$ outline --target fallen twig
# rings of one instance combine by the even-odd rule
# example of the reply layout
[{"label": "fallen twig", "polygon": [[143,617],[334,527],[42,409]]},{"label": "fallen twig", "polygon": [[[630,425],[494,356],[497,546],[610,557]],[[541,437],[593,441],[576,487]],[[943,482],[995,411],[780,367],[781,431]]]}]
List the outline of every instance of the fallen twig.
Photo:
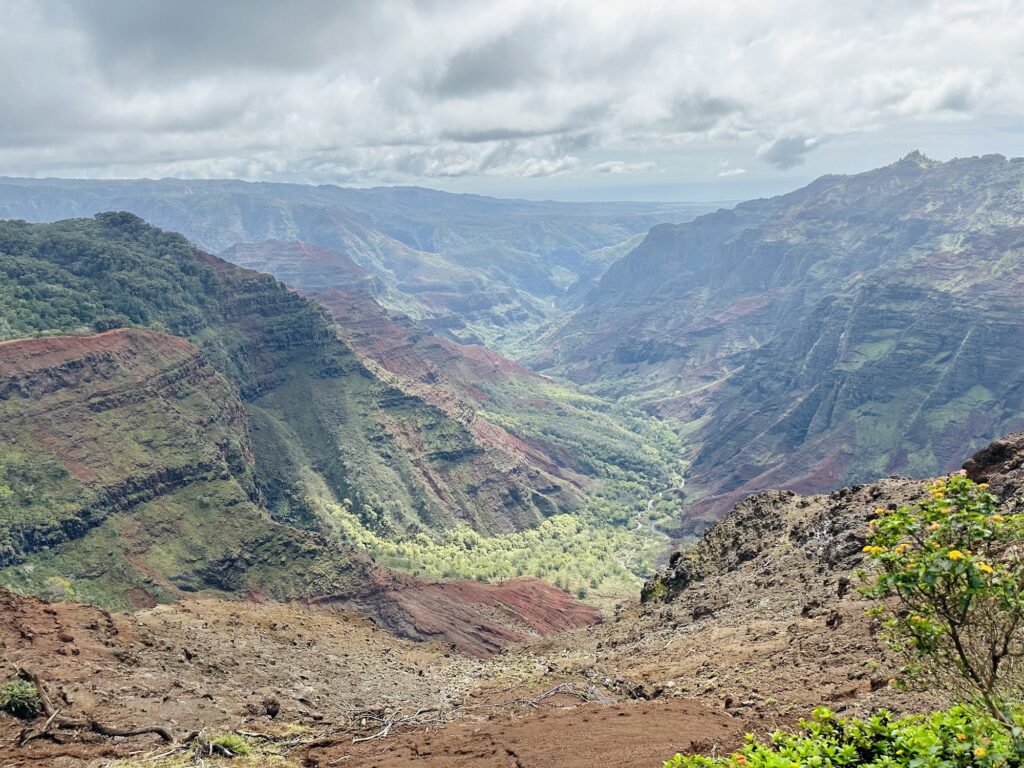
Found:
[{"label": "fallen twig", "polygon": [[19,747],[32,740],[48,735],[51,727],[61,730],[88,730],[101,735],[111,737],[127,737],[150,734],[156,735],[169,744],[174,742],[173,736],[168,729],[158,725],[127,729],[117,728],[101,723],[93,718],[76,719],[59,716],[60,710],[54,707],[42,681],[34,672],[12,663],[17,675],[34,686],[38,694],[43,712],[48,718],[42,729],[33,733],[24,730],[19,740]]}]

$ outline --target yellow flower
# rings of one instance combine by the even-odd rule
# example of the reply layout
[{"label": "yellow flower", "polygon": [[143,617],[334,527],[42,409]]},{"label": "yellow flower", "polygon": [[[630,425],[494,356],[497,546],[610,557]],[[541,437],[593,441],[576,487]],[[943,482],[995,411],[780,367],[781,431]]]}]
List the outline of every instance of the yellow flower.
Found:
[{"label": "yellow flower", "polygon": [[991,574],[995,571],[991,566],[986,563],[982,562],[978,562],[977,565],[978,569],[982,571],[987,574]]},{"label": "yellow flower", "polygon": [[977,487],[981,489],[986,489],[990,486],[989,485],[988,483],[979,483]]},{"label": "yellow flower", "polygon": [[964,558],[964,554],[958,550],[953,549],[948,554],[948,559],[956,561]]},{"label": "yellow flower", "polygon": [[956,736],[957,740],[962,742],[966,740],[967,738],[966,734],[962,733],[958,733]]},{"label": "yellow flower", "polygon": [[915,623],[921,622],[924,620],[921,616],[917,615],[913,615],[910,620]]},{"label": "yellow flower", "polygon": [[941,524],[937,522],[933,522],[928,526],[928,530],[931,531],[935,531],[941,529]]},{"label": "yellow flower", "polygon": [[983,757],[987,754],[987,750],[983,747],[979,747],[974,750],[974,755],[979,758]]},{"label": "yellow flower", "polygon": [[998,523],[1003,522],[1007,519],[1004,516],[998,514],[990,516],[990,521]]},{"label": "yellow flower", "polygon": [[876,555],[886,551],[886,547],[868,545],[864,547],[862,551],[871,555]]},{"label": "yellow flower", "polygon": [[894,551],[899,554],[906,552],[909,547],[909,545],[905,543],[901,543],[894,548]]}]

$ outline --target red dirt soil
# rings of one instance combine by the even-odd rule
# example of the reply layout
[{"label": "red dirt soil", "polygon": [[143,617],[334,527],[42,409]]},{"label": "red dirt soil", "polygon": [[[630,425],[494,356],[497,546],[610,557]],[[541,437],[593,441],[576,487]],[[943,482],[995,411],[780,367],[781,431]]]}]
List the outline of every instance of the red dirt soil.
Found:
[{"label": "red dirt soil", "polygon": [[98,353],[118,352],[129,346],[139,346],[164,350],[176,349],[185,350],[191,346],[184,339],[143,329],[125,329],[121,328],[91,335],[18,339],[0,342],[0,353],[5,377],[12,379],[19,375],[30,374],[57,366],[70,360],[79,360]]},{"label": "red dirt soil", "polygon": [[742,742],[742,723],[721,711],[714,711],[699,702],[685,699],[669,699],[653,702],[632,702],[611,706],[592,703],[573,706],[548,705],[517,718],[496,714],[484,720],[459,720],[439,730],[413,732],[382,741],[312,750],[306,756],[307,766],[354,765],[364,768],[404,768],[410,764],[427,768],[583,768],[656,768],[677,752],[704,752],[728,750]]},{"label": "red dirt soil", "polygon": [[403,578],[380,583],[377,589],[370,589],[343,598],[331,597],[315,600],[316,604],[345,609],[356,609],[402,637],[438,641],[476,658],[489,658],[510,644],[571,629],[587,627],[600,621],[601,615],[598,609],[578,602],[567,593],[537,578],[525,577],[491,584],[468,581],[429,583]]}]

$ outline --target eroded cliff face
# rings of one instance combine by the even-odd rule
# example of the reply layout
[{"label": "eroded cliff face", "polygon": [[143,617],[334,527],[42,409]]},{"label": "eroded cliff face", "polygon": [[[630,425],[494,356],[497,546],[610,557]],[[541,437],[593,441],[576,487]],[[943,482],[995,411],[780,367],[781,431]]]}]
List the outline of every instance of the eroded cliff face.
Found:
[{"label": "eroded cliff face", "polygon": [[695,517],[720,515],[749,493],[776,486],[812,493],[889,474],[923,475],[955,468],[962,452],[1024,425],[1024,347],[1019,342],[1024,326],[1019,307],[1024,291],[1024,160],[990,156],[937,163],[915,152],[895,164],[856,176],[826,176],[788,195],[744,203],[682,225],[656,227],[638,248],[613,265],[576,315],[548,337],[549,347],[536,361],[605,393],[638,397],[654,410],[682,424],[691,446],[693,462],[689,479]]},{"label": "eroded cliff face", "polygon": [[19,562],[29,553],[81,535],[114,513],[200,481],[231,480],[246,497],[256,494],[252,478],[253,456],[243,407],[235,389],[208,362],[197,348],[180,338],[141,329],[112,331],[92,336],[33,339],[0,343],[0,437],[7,447],[0,462],[5,490],[1,500],[6,537],[0,561],[4,566]]},{"label": "eroded cliff face", "polygon": [[[241,268],[196,249],[179,236],[160,231],[129,214],[103,214],[95,219],[38,226],[14,222],[3,224],[2,247],[9,256],[1,266],[2,323],[8,334],[129,324],[154,325],[191,340],[213,367],[238,390],[252,439],[245,449],[254,460],[250,481],[275,519],[312,530],[330,530],[321,510],[348,498],[364,524],[386,534],[438,530],[465,523],[486,534],[534,526],[551,513],[571,509],[579,500],[578,485],[564,482],[533,461],[555,466],[557,459],[511,452],[472,420],[374,368],[354,353],[319,306],[266,275]],[[39,286],[55,282],[65,288],[58,300],[43,295]]]},{"label": "eroded cliff face", "polygon": [[[234,385],[215,370],[198,347],[181,338],[143,329],[120,329],[93,335],[29,339],[0,343],[0,502],[0,583],[58,598],[74,598],[116,608],[141,608],[202,592],[260,599],[299,600],[360,609],[389,631],[420,641],[434,640],[475,656],[491,655],[509,643],[595,622],[600,614],[547,583],[528,579],[494,585],[467,583],[429,584],[378,567],[348,544],[271,519],[256,481],[257,467],[245,407]],[[247,305],[267,308],[267,303],[239,301],[228,311],[242,319]],[[291,333],[282,333],[263,353],[290,347]],[[262,381],[260,398],[278,385]]]},{"label": "eroded cliff face", "polygon": [[[275,523],[263,508],[255,479],[255,459],[244,406],[234,386],[213,368],[201,351],[184,339],[144,329],[122,329],[89,336],[29,339],[0,343],[0,437],[5,447],[0,459],[0,520],[2,543],[0,578],[7,584],[60,597],[72,597],[116,607],[138,607],[199,590],[264,591],[284,596],[309,584],[299,573],[321,557],[326,542],[322,538]],[[341,588],[353,569],[366,568],[357,556],[341,556],[327,581]]]}]

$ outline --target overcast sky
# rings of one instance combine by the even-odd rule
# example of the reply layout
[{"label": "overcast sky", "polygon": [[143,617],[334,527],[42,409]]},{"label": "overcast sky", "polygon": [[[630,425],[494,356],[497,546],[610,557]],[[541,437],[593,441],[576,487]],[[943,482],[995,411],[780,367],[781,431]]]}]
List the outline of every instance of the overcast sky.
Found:
[{"label": "overcast sky", "polygon": [[506,196],[569,199],[732,200],[785,191],[824,173],[857,171],[891,162],[915,148],[937,158],[987,153],[1024,154],[1024,1],[950,0],[691,2],[505,0],[501,2],[421,0],[0,0],[0,175],[84,177],[222,177],[346,184],[412,184]]}]

